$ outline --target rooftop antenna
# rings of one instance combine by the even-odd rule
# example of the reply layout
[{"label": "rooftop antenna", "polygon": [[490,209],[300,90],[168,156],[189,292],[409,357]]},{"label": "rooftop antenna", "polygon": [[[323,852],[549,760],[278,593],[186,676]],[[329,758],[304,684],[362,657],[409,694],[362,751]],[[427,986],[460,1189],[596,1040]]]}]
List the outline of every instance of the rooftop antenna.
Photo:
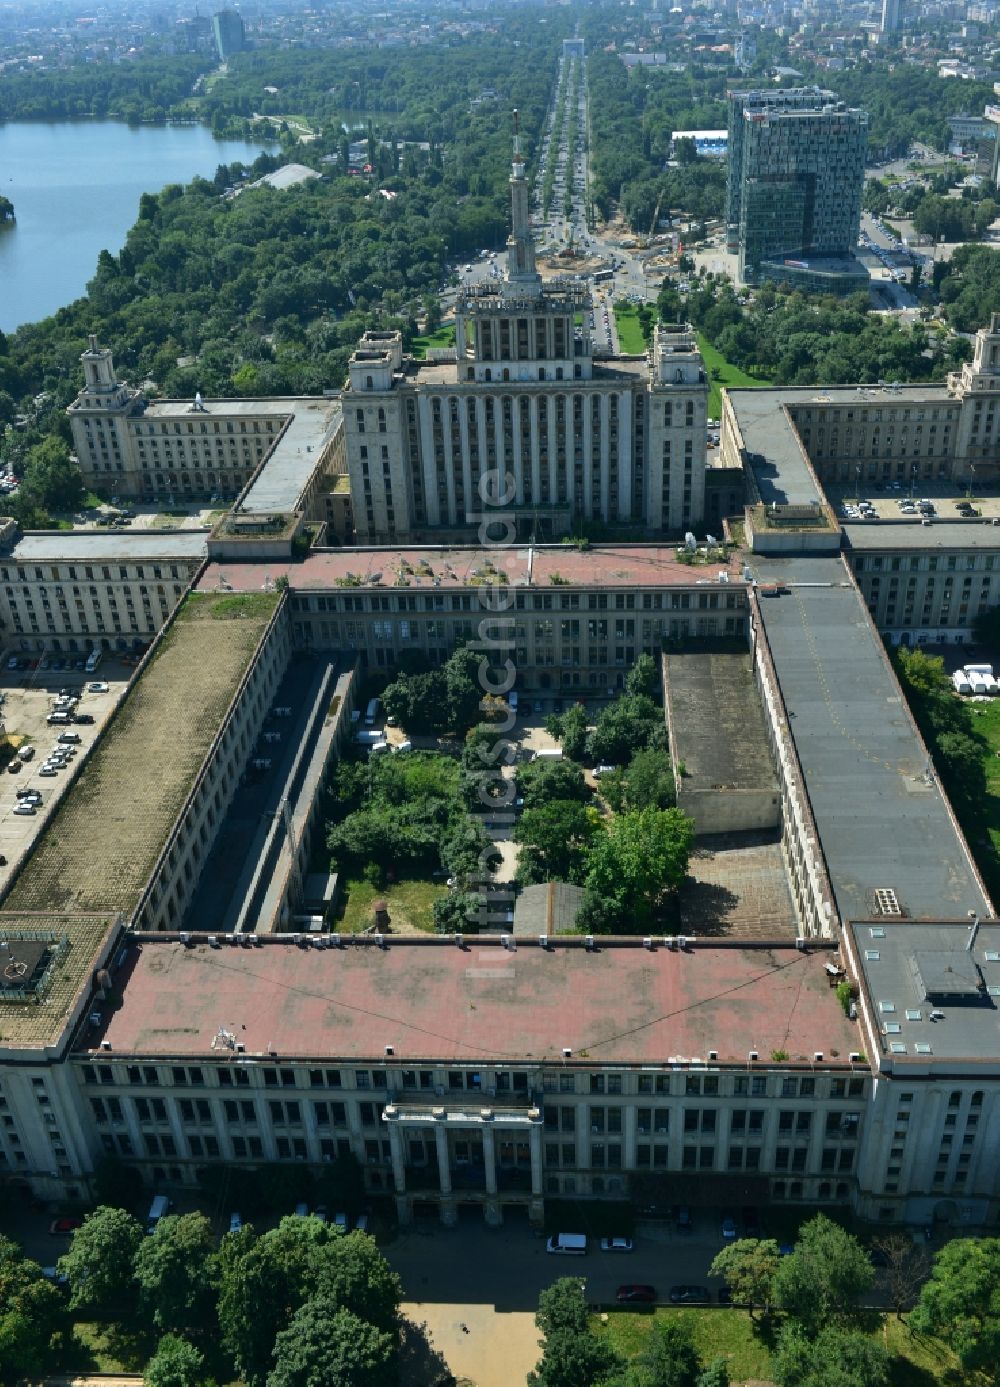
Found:
[{"label": "rooftop antenna", "polygon": [[212,1049],[222,1049],[235,1050],[237,1045],[236,1035],[231,1031],[227,1030],[224,1026],[220,1026],[212,1041]]}]

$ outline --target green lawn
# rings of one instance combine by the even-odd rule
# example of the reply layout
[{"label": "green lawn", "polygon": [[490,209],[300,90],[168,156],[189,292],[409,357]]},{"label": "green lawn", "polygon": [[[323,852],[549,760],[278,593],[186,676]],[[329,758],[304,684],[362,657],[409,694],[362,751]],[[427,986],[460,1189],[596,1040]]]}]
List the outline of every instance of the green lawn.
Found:
[{"label": "green lawn", "polygon": [[384,889],[375,887],[362,879],[348,879],[342,883],[342,913],[335,928],[345,933],[361,933],[373,922],[372,905],[377,898],[387,900],[391,924],[396,927],[407,926],[429,932],[433,932],[433,902],[448,893],[445,884],[420,880],[403,880],[387,885]]},{"label": "green lawn", "polygon": [[963,810],[957,810],[962,826],[991,896],[996,896],[1000,890],[1000,702],[968,704],[974,728],[986,738],[988,747],[984,754],[984,765],[988,792],[972,818]]},{"label": "green lawn", "polygon": [[636,307],[630,303],[615,303],[614,312],[618,334],[620,351],[624,354],[644,354],[647,349]]},{"label": "green lawn", "polygon": [[735,1384],[750,1379],[768,1379],[771,1355],[765,1343],[756,1337],[747,1313],[733,1308],[718,1307],[704,1310],[659,1308],[654,1311],[614,1311],[609,1313],[607,1324],[596,1323],[595,1328],[599,1335],[608,1337],[619,1352],[629,1358],[639,1353],[656,1320],[671,1317],[685,1322],[690,1328],[695,1346],[704,1362],[721,1355],[726,1358],[731,1379]]},{"label": "green lawn", "polygon": [[[654,1311],[611,1311],[605,1324],[596,1319],[594,1327],[597,1334],[608,1338],[619,1352],[630,1358],[639,1353],[656,1320],[671,1316],[686,1322],[690,1328],[695,1346],[704,1362],[723,1355],[726,1359],[733,1384],[750,1379],[768,1380],[771,1366],[770,1336],[751,1321],[747,1312],[732,1308],[678,1309],[659,1307]],[[937,1340],[911,1333],[907,1324],[888,1314],[875,1330],[875,1335],[893,1355],[891,1380],[894,1387],[932,1387],[936,1384],[955,1381],[957,1364],[954,1354]]]},{"label": "green lawn", "polygon": [[156,1346],[156,1335],[124,1325],[82,1321],[74,1324],[66,1345],[65,1366],[67,1370],[80,1373],[123,1374],[141,1374]]},{"label": "green lawn", "polygon": [[434,333],[413,338],[411,346],[413,356],[417,359],[425,359],[429,349],[454,347],[455,339],[455,324],[446,324],[439,328]]},{"label": "green lawn", "polygon": [[[697,341],[709,375],[710,385],[708,408],[708,417],[717,419],[721,418],[721,387],[741,388],[755,388],[771,386],[772,382],[765,378],[748,375],[739,368],[728,362],[700,331],[697,335]],[[712,374],[716,369],[719,373],[717,377]]]}]

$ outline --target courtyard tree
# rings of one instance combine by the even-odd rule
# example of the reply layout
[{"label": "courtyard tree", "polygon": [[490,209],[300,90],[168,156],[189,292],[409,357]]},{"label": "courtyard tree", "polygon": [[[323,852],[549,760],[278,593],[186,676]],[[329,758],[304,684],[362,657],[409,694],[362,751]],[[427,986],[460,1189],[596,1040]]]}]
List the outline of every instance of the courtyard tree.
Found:
[{"label": "courtyard tree", "polygon": [[607,706],[599,715],[586,743],[587,754],[592,762],[619,765],[627,764],[637,750],[653,744],[665,745],[666,737],[663,711],[648,694],[624,694]]},{"label": "courtyard tree", "polygon": [[770,1369],[777,1387],[889,1387],[891,1356],[881,1344],[866,1334],[830,1326],[811,1332],[799,1324],[788,1324],[782,1332]]},{"label": "courtyard tree", "polygon": [[519,767],[517,777],[518,786],[527,809],[535,809],[554,801],[585,801],[589,799],[590,793],[580,766],[570,759],[558,759],[544,758]]},{"label": "courtyard tree", "polygon": [[125,1210],[101,1205],[83,1221],[83,1225],[75,1230],[68,1252],[58,1261],[58,1270],[67,1277],[70,1289],[70,1307],[73,1311],[102,1318],[113,1316],[127,1307],[130,1297],[134,1295],[134,1264],[137,1253],[144,1241],[143,1229],[137,1220]]},{"label": "courtyard tree", "polygon": [[587,873],[593,847],[603,832],[601,819],[598,811],[575,800],[559,799],[547,802],[536,808],[526,809],[516,823],[513,834],[514,841],[521,845],[518,863],[518,877],[522,882],[535,883],[553,880],[582,884]]},{"label": "courtyard tree", "polygon": [[294,1315],[287,1329],[278,1334],[274,1348],[274,1366],[267,1378],[267,1387],[375,1387],[397,1387],[396,1338],[339,1305],[335,1297],[318,1295],[308,1300]]},{"label": "courtyard tree", "polygon": [[657,920],[669,897],[677,891],[685,877],[694,837],[693,821],[678,809],[659,810],[651,808],[614,816],[605,834],[595,840],[590,854],[586,879],[585,923],[596,932],[643,933]]},{"label": "courtyard tree", "polygon": [[0,1234],[0,1380],[11,1384],[24,1377],[44,1376],[52,1364],[54,1338],[67,1326],[65,1301],[58,1289],[44,1277],[39,1265],[26,1258],[20,1245]]},{"label": "courtyard tree", "polygon": [[354,1232],[337,1238],[326,1245],[316,1264],[316,1291],[389,1334],[396,1330],[402,1291],[400,1279],[390,1266],[372,1238],[366,1234]]},{"label": "courtyard tree", "polygon": [[204,1376],[204,1355],[193,1345],[183,1338],[168,1333],[160,1339],[156,1352],[147,1364],[143,1376],[145,1387],[198,1387]]},{"label": "courtyard tree", "polygon": [[640,1379],[642,1387],[697,1387],[701,1366],[688,1321],[672,1319],[656,1320],[637,1360],[643,1373]]},{"label": "courtyard tree", "polygon": [[856,1313],[860,1298],[873,1285],[874,1273],[869,1256],[857,1239],[824,1215],[818,1215],[801,1226],[793,1253],[781,1259],[774,1282],[776,1302],[810,1334],[817,1334],[823,1327],[846,1322]]},{"label": "courtyard tree", "polygon": [[144,1239],[135,1259],[135,1275],[140,1287],[143,1305],[157,1327],[165,1333],[196,1333],[205,1331],[213,1321],[216,1272],[214,1242],[210,1222],[201,1212],[181,1215],[168,1215],[161,1218],[153,1235]]},{"label": "courtyard tree", "polygon": [[747,1306],[751,1320],[757,1307],[767,1314],[773,1304],[775,1281],[781,1259],[777,1242],[770,1239],[740,1238],[725,1247],[715,1256],[708,1273],[724,1279],[736,1304]]},{"label": "courtyard tree", "polygon": [[536,1325],[544,1336],[562,1330],[583,1334],[589,1330],[589,1314],[583,1281],[578,1277],[562,1277],[540,1292],[535,1319]]},{"label": "courtyard tree", "polygon": [[910,1327],[918,1332],[936,1335],[951,1347],[966,1372],[987,1372],[995,1381],[1000,1355],[1000,1238],[953,1239],[936,1255],[929,1280],[922,1287],[919,1299],[909,1318]]}]

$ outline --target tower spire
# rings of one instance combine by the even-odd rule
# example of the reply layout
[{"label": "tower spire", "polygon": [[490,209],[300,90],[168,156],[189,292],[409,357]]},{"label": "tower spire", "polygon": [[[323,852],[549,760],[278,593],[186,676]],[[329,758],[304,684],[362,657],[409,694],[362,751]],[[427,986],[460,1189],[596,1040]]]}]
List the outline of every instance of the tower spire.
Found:
[{"label": "tower spire", "polygon": [[515,108],[513,112],[513,151],[512,170],[510,179],[512,208],[511,233],[507,240],[508,282],[522,292],[536,292],[540,286],[540,278],[536,269],[534,243],[529,224],[529,195],[523,156],[521,149],[519,113]]}]

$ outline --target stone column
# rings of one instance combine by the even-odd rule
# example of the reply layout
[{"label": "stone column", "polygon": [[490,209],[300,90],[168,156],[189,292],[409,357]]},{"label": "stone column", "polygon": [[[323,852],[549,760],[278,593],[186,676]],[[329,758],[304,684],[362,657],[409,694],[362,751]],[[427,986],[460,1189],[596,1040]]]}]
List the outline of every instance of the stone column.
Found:
[{"label": "stone column", "polygon": [[539,1200],[542,1196],[542,1123],[532,1124],[530,1131],[530,1155],[531,1161],[532,1197]]},{"label": "stone column", "polygon": [[435,1135],[440,1185],[440,1191],[443,1196],[450,1196],[452,1190],[451,1181],[449,1152],[446,1126],[442,1123],[435,1128]]},{"label": "stone column", "polygon": [[493,1197],[497,1195],[497,1181],[494,1128],[489,1123],[484,1123],[482,1127],[482,1140],[485,1175],[485,1189],[488,1196]]},{"label": "stone column", "polygon": [[397,1122],[388,1122],[391,1159],[395,1191],[399,1196],[406,1193],[405,1164],[402,1136]]}]

